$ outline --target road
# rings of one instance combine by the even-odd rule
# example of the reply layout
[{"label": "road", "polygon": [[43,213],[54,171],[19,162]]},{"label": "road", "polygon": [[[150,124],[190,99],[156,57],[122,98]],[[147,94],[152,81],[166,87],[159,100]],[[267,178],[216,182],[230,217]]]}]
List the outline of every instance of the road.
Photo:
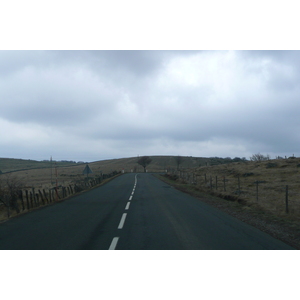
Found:
[{"label": "road", "polygon": [[0,224],[0,249],[15,250],[108,250],[182,250],[186,249],[205,250],[266,250],[276,249],[280,250],[293,248],[261,231],[230,216],[208,205],[193,197],[178,191],[150,174],[138,174],[130,173],[118,177],[104,185],[61,202],[19,216]]}]

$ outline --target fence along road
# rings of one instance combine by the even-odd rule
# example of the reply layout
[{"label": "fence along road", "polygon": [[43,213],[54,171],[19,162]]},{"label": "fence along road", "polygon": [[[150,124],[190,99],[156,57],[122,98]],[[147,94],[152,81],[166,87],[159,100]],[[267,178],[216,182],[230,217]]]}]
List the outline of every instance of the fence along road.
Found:
[{"label": "fence along road", "polygon": [[132,173],[120,176],[103,186],[63,201],[20,216],[0,224],[0,249],[70,249],[88,249],[111,250],[134,249],[138,250],[147,249],[259,249],[293,249],[293,248],[259,230],[236,219],[192,197],[174,189],[150,174],[136,174]]}]

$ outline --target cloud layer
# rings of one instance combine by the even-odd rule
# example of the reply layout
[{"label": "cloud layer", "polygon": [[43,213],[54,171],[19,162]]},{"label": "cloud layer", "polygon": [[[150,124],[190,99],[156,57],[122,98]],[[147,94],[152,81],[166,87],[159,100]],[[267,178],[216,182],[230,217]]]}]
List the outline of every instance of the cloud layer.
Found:
[{"label": "cloud layer", "polygon": [[142,155],[175,155],[248,157],[256,152],[267,153],[274,157],[294,154],[299,157],[298,145],[300,141],[298,114],[300,107],[299,97],[300,55],[299,51],[0,51],[0,99],[1,157],[44,159],[50,158],[92,161],[108,158],[115,158]]}]

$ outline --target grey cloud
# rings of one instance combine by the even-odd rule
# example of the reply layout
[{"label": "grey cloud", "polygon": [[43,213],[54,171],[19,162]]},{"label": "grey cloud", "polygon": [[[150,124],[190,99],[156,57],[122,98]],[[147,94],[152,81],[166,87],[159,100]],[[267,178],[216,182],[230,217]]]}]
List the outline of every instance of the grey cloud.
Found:
[{"label": "grey cloud", "polygon": [[47,124],[70,124],[77,123],[92,118],[97,115],[102,114],[113,108],[113,100],[117,94],[110,87],[105,85],[91,74],[82,72],[79,70],[75,71],[55,70],[47,70],[41,71],[35,68],[29,68],[1,80],[0,85],[0,96],[3,102],[0,116],[18,122],[35,122]]},{"label": "grey cloud", "polygon": [[143,76],[146,74],[150,74],[160,66],[162,60],[158,52],[144,51],[104,51],[100,53],[98,52],[93,52],[94,56],[98,55],[101,56],[102,61],[103,61],[106,68],[116,70],[121,69],[125,72],[133,73],[137,76]]},{"label": "grey cloud", "polygon": [[[299,91],[300,52],[253,52],[241,51],[233,52],[221,51],[66,51],[0,51],[0,99],[1,103],[0,118],[16,124],[15,131],[24,129],[31,124],[52,130],[34,150],[48,155],[49,145],[53,145],[57,155],[68,152],[75,156],[84,156],[84,152],[90,158],[78,157],[78,160],[94,160],[111,155],[122,157],[140,153],[151,154],[163,154],[171,152],[176,155],[179,150],[194,156],[211,151],[211,156],[246,156],[253,151],[275,153],[280,156],[284,152],[296,152],[300,137],[296,134],[300,128],[298,113],[300,108]],[[32,149],[19,145],[20,149],[29,154]],[[0,144],[5,151],[9,151],[9,144]],[[14,143],[11,153],[17,156]],[[53,135],[61,137],[62,142],[58,142]],[[12,131],[3,134],[17,134]]]},{"label": "grey cloud", "polygon": [[134,50],[119,51],[121,50],[109,51],[93,51],[89,52],[95,61],[100,60],[107,68],[111,68],[114,70],[122,69],[127,72],[131,72],[138,76],[141,76],[151,74],[158,69],[161,68],[164,62],[174,56],[183,55],[188,55],[195,54],[197,51],[160,51]]},{"label": "grey cloud", "polygon": [[107,51],[109,50],[91,51],[75,51],[52,51],[48,53],[49,57],[49,63],[60,64],[69,64],[73,65],[76,64],[79,66],[91,69],[97,74],[102,74],[104,72],[111,77],[126,76],[130,75],[131,76],[138,77],[150,75],[160,67],[164,57],[163,52],[159,51],[133,51],[129,50],[123,51],[117,50]]}]

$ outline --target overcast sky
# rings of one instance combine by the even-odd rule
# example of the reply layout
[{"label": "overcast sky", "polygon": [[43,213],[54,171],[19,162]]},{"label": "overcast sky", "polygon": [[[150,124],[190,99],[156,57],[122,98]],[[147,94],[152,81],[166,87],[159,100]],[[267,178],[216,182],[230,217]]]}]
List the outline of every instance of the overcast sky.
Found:
[{"label": "overcast sky", "polygon": [[276,156],[300,156],[300,51],[74,51],[4,51],[0,52],[0,126],[1,130],[0,157],[20,158],[41,160],[51,158],[61,160],[92,161],[141,155],[176,155],[210,157],[249,157],[255,153],[270,154],[272,159]]}]

